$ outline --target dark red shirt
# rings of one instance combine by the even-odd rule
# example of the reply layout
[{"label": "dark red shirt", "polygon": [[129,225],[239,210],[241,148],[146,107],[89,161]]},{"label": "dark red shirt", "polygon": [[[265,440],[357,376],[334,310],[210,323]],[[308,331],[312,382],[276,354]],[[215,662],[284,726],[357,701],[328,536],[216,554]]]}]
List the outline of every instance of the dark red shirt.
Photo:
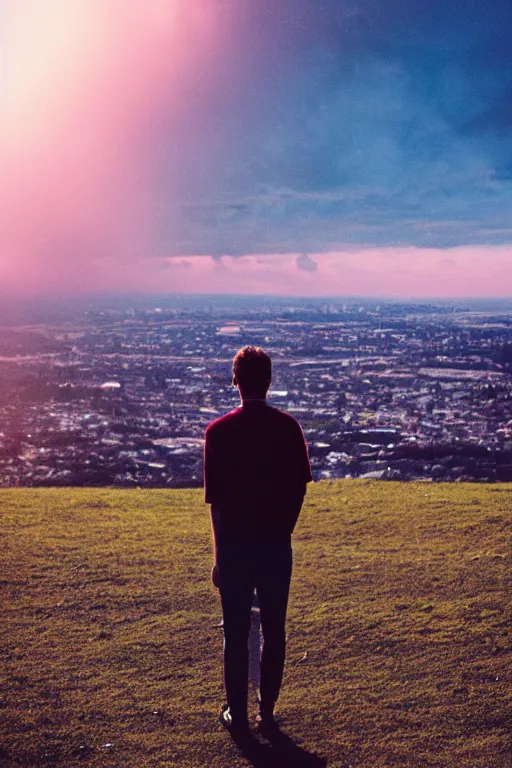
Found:
[{"label": "dark red shirt", "polygon": [[216,506],[220,514],[220,537],[258,541],[277,541],[285,539],[291,535],[301,508],[307,483],[312,479],[306,444],[300,425],[293,417],[269,405],[264,401],[246,401],[242,406],[211,423],[206,429],[204,475],[205,501]]}]

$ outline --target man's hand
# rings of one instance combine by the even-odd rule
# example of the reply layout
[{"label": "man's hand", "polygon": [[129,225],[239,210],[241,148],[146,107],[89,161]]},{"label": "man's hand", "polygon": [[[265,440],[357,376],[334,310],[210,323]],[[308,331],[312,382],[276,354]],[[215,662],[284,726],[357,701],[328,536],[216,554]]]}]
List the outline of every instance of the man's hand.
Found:
[{"label": "man's hand", "polygon": [[215,588],[219,589],[220,585],[220,580],[218,566],[217,564],[214,564],[212,568],[211,575],[211,579],[212,583]]}]

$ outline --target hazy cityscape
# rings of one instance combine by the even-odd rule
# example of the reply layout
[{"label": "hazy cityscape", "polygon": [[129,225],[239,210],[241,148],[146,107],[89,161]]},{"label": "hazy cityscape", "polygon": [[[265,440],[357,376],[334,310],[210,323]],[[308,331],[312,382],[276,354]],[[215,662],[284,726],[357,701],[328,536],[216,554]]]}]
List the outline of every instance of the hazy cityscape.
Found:
[{"label": "hazy cityscape", "polygon": [[171,487],[198,486],[202,483],[203,435],[208,422],[238,405],[238,393],[231,385],[231,359],[244,344],[262,345],[273,359],[273,380],[268,401],[299,419],[308,443],[314,479],[354,477],[392,479],[512,481],[512,305],[505,302],[403,303],[351,300],[171,296],[165,299],[117,297],[62,306],[50,304],[5,313],[0,341],[0,482],[2,486],[106,485]]}]

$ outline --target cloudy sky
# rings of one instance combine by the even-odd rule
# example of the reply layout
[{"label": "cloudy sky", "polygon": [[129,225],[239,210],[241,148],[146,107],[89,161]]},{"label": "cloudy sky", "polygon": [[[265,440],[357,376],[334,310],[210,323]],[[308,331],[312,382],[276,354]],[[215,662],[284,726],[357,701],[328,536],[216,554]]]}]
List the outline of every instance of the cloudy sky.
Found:
[{"label": "cloudy sky", "polygon": [[512,7],[507,0],[109,0],[0,0],[0,293],[41,293],[133,290],[314,295],[445,296],[508,296],[512,295]]}]

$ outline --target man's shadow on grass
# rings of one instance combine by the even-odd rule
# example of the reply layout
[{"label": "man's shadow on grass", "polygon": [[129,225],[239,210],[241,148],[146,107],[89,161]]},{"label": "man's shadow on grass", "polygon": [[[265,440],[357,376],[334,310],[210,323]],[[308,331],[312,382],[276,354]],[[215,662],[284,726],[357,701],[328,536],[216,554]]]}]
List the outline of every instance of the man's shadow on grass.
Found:
[{"label": "man's shadow on grass", "polygon": [[319,756],[300,747],[279,728],[275,727],[270,734],[265,734],[266,743],[259,741],[252,733],[240,735],[232,732],[231,737],[240,750],[243,756],[256,768],[296,768],[325,768],[327,761]]}]

